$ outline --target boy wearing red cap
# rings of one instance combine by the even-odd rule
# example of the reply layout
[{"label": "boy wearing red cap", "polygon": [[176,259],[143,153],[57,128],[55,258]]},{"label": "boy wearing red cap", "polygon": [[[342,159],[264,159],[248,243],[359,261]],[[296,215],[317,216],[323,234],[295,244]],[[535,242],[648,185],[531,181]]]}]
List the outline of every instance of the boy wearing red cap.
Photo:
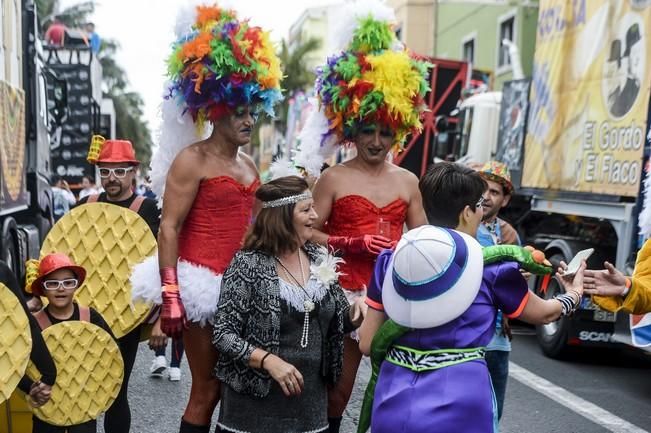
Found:
[{"label": "boy wearing red cap", "polygon": [[[46,256],[41,260],[38,266],[38,278],[31,283],[31,293],[37,296],[45,296],[48,300],[48,305],[42,310],[33,315],[42,330],[54,324],[72,320],[88,322],[98,326],[113,336],[111,329],[101,315],[92,308],[78,305],[73,299],[76,289],[81,286],[87,273],[84,268],[75,264],[66,254],[54,253]],[[97,429],[95,420],[72,426],[58,426],[50,424],[33,415],[33,433],[95,433]],[[31,386],[31,380],[26,375],[23,381]]]},{"label": "boy wearing red cap", "polygon": [[[80,200],[78,205],[96,202],[103,202],[127,208],[139,214],[147,223],[156,238],[160,220],[160,212],[154,200],[137,195],[133,190],[132,185],[135,178],[137,169],[140,163],[136,158],[132,143],[127,140],[106,140],[101,145],[98,157],[94,160],[89,159],[97,165],[102,187],[106,192],[91,195]],[[130,432],[131,414],[127,396],[129,379],[135,360],[140,339],[141,330],[139,326],[126,335],[117,340],[124,362],[124,378],[120,392],[112,406],[106,413],[104,426],[106,433],[126,433]],[[157,339],[164,346],[166,339]]]}]

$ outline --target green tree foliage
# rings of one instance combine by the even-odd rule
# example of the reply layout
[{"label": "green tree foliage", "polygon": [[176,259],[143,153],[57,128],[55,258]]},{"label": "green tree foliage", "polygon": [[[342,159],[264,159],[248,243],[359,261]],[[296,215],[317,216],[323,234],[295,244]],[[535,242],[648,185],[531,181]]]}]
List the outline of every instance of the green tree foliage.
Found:
[{"label": "green tree foliage", "polygon": [[289,98],[297,91],[305,91],[313,86],[315,78],[315,72],[306,67],[305,60],[308,55],[320,48],[321,44],[320,39],[314,38],[310,38],[293,49],[290,50],[285,40],[282,41],[279,54],[284,77],[282,82],[282,86],[285,91],[285,98],[277,109],[277,116],[283,131],[286,125]]},{"label": "green tree foliage", "polygon": [[[104,97],[112,99],[116,113],[116,137],[130,140],[134,145],[137,156],[142,163],[142,167],[148,167],[151,156],[152,138],[147,124],[143,117],[144,102],[139,93],[130,90],[126,72],[116,61],[116,54],[120,47],[116,40],[102,38],[102,43],[97,57],[102,66],[103,74],[102,92]],[[71,6],[63,10],[59,10],[58,0],[35,0],[37,7],[40,26],[43,32],[53,20],[55,16],[70,28],[82,28],[85,23],[89,21],[89,17],[95,10],[95,1],[84,1]]]},{"label": "green tree foliage", "polygon": [[113,40],[103,40],[98,57],[103,69],[103,96],[113,100],[116,116],[116,133],[119,138],[129,140],[133,143],[137,156],[141,162],[141,167],[148,167],[151,158],[152,138],[147,123],[143,117],[144,102],[139,93],[130,90],[125,70],[115,61],[115,54],[119,48],[119,44]]}]

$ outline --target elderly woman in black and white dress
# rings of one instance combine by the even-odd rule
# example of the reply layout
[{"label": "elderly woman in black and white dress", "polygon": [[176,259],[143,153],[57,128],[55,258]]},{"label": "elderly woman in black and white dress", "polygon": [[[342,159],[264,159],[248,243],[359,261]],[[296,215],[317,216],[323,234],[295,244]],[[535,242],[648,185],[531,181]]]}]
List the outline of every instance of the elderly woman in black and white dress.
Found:
[{"label": "elderly woman in black and white dress", "polygon": [[256,196],[262,203],[262,209],[245,240],[243,248],[234,258],[224,275],[218,308],[215,318],[213,343],[221,354],[215,374],[224,383],[218,425],[225,432],[320,432],[328,430],[326,385],[337,382],[342,367],[344,335],[362,323],[362,303],[349,305],[337,281],[336,265],[339,259],[334,258],[322,247],[310,242],[312,227],[317,217],[307,183],[300,177],[290,176],[271,181],[258,189]]}]

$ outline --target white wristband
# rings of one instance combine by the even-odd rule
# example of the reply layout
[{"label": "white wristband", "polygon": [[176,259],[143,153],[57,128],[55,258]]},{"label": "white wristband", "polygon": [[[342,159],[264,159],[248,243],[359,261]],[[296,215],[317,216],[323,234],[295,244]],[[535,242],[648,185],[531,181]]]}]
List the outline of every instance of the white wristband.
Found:
[{"label": "white wristband", "polygon": [[631,280],[628,278],[626,278],[625,288],[623,292],[622,292],[620,296],[624,298],[625,298],[630,291],[632,284]]}]

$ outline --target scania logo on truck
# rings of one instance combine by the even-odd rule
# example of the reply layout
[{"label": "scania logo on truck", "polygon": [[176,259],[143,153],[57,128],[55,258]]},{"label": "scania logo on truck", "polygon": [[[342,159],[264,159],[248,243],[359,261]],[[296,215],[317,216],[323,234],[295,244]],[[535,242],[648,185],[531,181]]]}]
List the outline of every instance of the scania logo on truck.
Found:
[{"label": "scania logo on truck", "polygon": [[579,338],[581,341],[596,342],[610,342],[612,339],[612,333],[601,332],[591,331],[581,331],[579,334]]}]

